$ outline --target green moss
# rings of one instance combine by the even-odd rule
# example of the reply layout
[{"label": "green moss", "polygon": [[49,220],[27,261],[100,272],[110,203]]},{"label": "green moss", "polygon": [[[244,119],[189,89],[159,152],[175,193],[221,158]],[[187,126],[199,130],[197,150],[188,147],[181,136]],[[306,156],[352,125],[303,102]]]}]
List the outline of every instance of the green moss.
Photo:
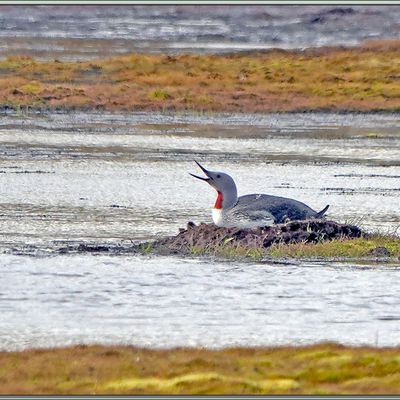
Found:
[{"label": "green moss", "polygon": [[39,93],[42,89],[41,85],[37,82],[36,81],[32,81],[32,82],[26,84],[19,87],[18,89],[25,94],[31,94],[35,95]]},{"label": "green moss", "polygon": [[303,258],[318,257],[333,258],[337,257],[352,258],[361,258],[374,256],[373,251],[378,248],[386,248],[389,252],[391,257],[400,257],[400,238],[393,236],[374,235],[368,238],[363,238],[336,240],[323,242],[312,244],[301,243],[285,245],[278,244],[273,246],[269,249],[268,254],[273,257],[286,257]]},{"label": "green moss", "polygon": [[299,387],[298,384],[294,379],[276,379],[270,380],[262,379],[258,380],[242,378],[236,376],[232,377],[222,374],[210,372],[194,373],[167,378],[144,378],[138,377],[118,380],[107,383],[102,387],[105,389],[115,389],[119,390],[128,389],[132,390],[139,389],[145,389],[155,391],[162,393],[176,393],[183,386],[192,388],[201,383],[225,385],[234,384],[242,385],[250,389],[250,392],[257,391],[263,392],[272,390],[285,391]]},{"label": "green moss", "polygon": [[166,100],[172,98],[172,97],[166,90],[158,89],[157,90],[150,92],[149,97],[153,99],[160,100]]},{"label": "green moss", "polygon": [[371,133],[366,134],[366,137],[369,139],[378,139],[382,137],[382,134],[373,132],[369,132]]},{"label": "green moss", "polygon": [[189,251],[191,255],[197,256],[204,255],[211,255],[224,258],[231,258],[235,259],[240,258],[248,258],[256,261],[260,261],[266,254],[265,249],[249,248],[244,247],[230,244],[230,240],[229,239],[225,241],[225,244],[216,246],[211,246],[204,248],[198,246],[194,246],[190,247]]},{"label": "green moss", "polygon": [[143,254],[150,254],[154,252],[154,247],[153,243],[149,242],[145,242],[147,243],[141,243],[138,247],[139,252]]},{"label": "green moss", "polygon": [[0,71],[6,72],[7,71],[11,72],[23,67],[30,65],[35,65],[35,61],[30,57],[24,56],[12,56],[8,57],[4,60],[0,60]]},{"label": "green moss", "polygon": [[227,239],[223,245],[211,246],[204,248],[198,246],[194,246],[189,249],[190,254],[195,256],[204,255],[212,255],[227,258],[247,258],[258,261],[266,257],[281,258],[327,258],[331,259],[336,258],[372,258],[379,257],[379,250],[377,254],[373,252],[383,248],[387,250],[390,258],[395,259],[400,256],[400,238],[394,236],[374,235],[368,238],[345,239],[329,241],[323,241],[315,243],[276,244],[269,248],[248,248],[231,244],[231,240]]},{"label": "green moss", "polygon": [[206,249],[202,248],[198,246],[191,246],[189,250],[190,254],[196,256],[203,255],[207,253]]}]

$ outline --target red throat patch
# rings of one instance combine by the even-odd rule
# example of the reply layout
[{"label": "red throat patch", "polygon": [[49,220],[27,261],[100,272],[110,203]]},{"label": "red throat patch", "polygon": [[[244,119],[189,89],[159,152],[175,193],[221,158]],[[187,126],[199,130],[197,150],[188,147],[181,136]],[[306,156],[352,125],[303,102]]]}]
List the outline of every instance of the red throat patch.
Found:
[{"label": "red throat patch", "polygon": [[214,206],[215,209],[222,209],[223,197],[222,193],[218,191],[218,195]]}]

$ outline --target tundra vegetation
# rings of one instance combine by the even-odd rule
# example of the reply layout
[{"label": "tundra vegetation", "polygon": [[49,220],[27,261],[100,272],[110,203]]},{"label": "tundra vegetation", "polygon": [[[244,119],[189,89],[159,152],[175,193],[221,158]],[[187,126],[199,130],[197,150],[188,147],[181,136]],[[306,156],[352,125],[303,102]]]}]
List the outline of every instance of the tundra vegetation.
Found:
[{"label": "tundra vegetation", "polygon": [[272,50],[260,52],[245,52],[226,55],[176,55],[132,54],[100,60],[83,62],[39,61],[29,57],[10,57],[0,61],[0,106],[21,109],[26,108],[64,110],[82,109],[86,110],[95,109],[115,111],[154,110],[212,112],[281,112],[308,111],[400,111],[400,40],[386,40],[366,43],[354,48],[331,47],[303,50]]},{"label": "tundra vegetation", "polygon": [[400,390],[400,348],[347,347],[328,343],[302,347],[248,348],[230,348],[219,350],[184,348],[160,350],[118,346],[78,346],[58,349],[30,350],[19,352],[0,352],[0,394],[199,394],[397,394]]},{"label": "tundra vegetation", "polygon": [[274,244],[268,249],[247,248],[239,245],[233,246],[228,242],[224,245],[219,245],[212,247],[204,248],[196,246],[191,247],[190,252],[194,256],[205,255],[209,255],[226,258],[246,258],[256,260],[260,260],[265,258],[278,259],[283,258],[302,259],[357,260],[369,260],[378,259],[381,263],[384,259],[388,262],[395,262],[400,260],[400,238],[396,236],[375,234],[368,237],[356,238],[347,238],[337,239],[330,241],[322,241],[315,243],[305,243],[305,242],[285,244],[285,243]]}]

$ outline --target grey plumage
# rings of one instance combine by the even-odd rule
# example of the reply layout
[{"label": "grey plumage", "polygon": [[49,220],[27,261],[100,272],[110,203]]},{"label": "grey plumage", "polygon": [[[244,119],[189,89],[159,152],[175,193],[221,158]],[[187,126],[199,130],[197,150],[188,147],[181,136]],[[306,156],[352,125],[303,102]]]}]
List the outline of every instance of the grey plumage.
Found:
[{"label": "grey plumage", "polygon": [[224,227],[229,227],[252,228],[271,225],[274,223],[283,223],[289,220],[303,220],[313,218],[322,218],[329,206],[318,212],[301,202],[293,199],[263,194],[251,194],[238,197],[236,185],[233,179],[226,173],[207,170],[197,162],[196,162],[205,174],[206,178],[191,174],[198,179],[205,181],[217,191],[218,195],[212,214],[214,223],[219,226]]},{"label": "grey plumage", "polygon": [[263,210],[270,213],[275,223],[282,223],[288,220],[303,220],[311,218],[321,218],[325,213],[329,207],[329,205],[319,212],[314,210],[305,204],[299,201],[293,199],[270,195],[262,194],[252,194],[239,197],[235,207],[238,210],[244,209],[251,212],[252,211]]}]

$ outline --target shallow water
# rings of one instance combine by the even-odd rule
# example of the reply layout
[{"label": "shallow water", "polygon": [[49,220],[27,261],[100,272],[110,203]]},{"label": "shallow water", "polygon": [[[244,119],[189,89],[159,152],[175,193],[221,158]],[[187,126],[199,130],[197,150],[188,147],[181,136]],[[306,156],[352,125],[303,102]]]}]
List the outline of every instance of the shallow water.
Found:
[{"label": "shallow water", "polygon": [[348,266],[316,264],[303,265],[289,264],[258,264],[212,263],[202,260],[187,260],[153,257],[60,256],[45,258],[14,256],[2,257],[2,289],[0,305],[1,315],[0,341],[2,349],[18,349],[27,347],[68,345],[78,343],[118,343],[157,347],[184,346],[281,345],[289,343],[304,344],[324,340],[329,340],[355,344],[400,345],[400,315],[398,306],[400,299],[398,286],[392,283],[398,279],[400,270],[388,267],[367,269]]},{"label": "shallow water", "polygon": [[77,114],[4,115],[0,117],[0,250],[3,254],[0,260],[0,349],[12,349],[86,342],[127,343],[149,346],[203,345],[208,346],[296,344],[332,340],[344,343],[382,345],[399,345],[398,286],[396,282],[399,266],[326,263],[248,263],[128,255],[101,256],[60,254],[60,247],[79,243],[125,245],[176,233],[188,220],[210,222],[214,193],[207,185],[190,177],[187,172],[198,172],[192,160],[197,159],[209,168],[229,172],[236,180],[240,193],[261,192],[296,198],[319,210],[330,203],[329,217],[336,220],[354,222],[371,231],[394,232],[399,228],[400,128],[399,115],[325,114],[216,115],[162,114]]},{"label": "shallow water", "polygon": [[400,7],[396,5],[386,6],[368,5],[348,6],[307,6],[285,5],[230,6],[178,6],[174,5],[138,6],[74,6],[0,6],[0,56],[13,54],[28,55],[41,58],[76,59],[88,59],[133,52],[190,53],[219,53],[276,48],[303,48],[330,45],[354,45],[366,40],[393,38],[399,38]]}]

